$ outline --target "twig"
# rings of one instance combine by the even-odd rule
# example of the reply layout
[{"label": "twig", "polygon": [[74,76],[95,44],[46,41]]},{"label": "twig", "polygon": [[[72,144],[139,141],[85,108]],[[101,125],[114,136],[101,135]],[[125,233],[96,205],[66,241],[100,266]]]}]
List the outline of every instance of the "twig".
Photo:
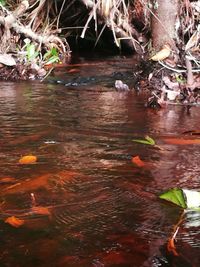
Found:
[{"label": "twig", "polygon": [[42,83],[50,74],[54,68],[52,67],[47,73],[41,80]]},{"label": "twig", "polygon": [[[164,67],[178,73],[186,73],[187,71],[187,69],[178,69],[171,67],[163,62],[164,61],[158,61],[159,63],[160,64]],[[192,71],[193,73],[200,72],[200,68],[198,69],[192,69]]]}]

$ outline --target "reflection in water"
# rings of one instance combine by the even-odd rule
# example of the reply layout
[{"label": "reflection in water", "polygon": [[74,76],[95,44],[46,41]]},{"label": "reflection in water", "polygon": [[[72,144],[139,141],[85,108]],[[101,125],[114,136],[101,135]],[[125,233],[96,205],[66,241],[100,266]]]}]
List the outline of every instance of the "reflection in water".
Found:
[{"label": "reflection in water", "polygon": [[[168,136],[180,136],[183,131],[195,129],[198,121],[198,108],[193,108],[189,116],[182,107],[169,107],[154,113],[144,108],[145,96],[137,95],[133,92],[123,93],[116,92],[111,85],[116,81],[111,74],[111,78],[97,84],[68,88],[61,85],[43,84],[38,82],[28,83],[2,83],[0,94],[0,122],[1,148],[0,157],[1,237],[0,258],[1,266],[51,266],[55,267],[72,266],[81,267],[98,266],[195,266],[199,259],[199,214],[191,210],[186,214],[177,236],[177,250],[180,255],[176,257],[167,252],[166,245],[181,215],[181,209],[159,201],[157,194],[171,187],[198,188],[199,160],[199,145],[182,146],[166,144],[162,138]],[[106,62],[110,73],[117,71],[132,72],[132,59],[125,60],[124,68],[115,60]],[[142,138],[147,134],[155,139],[160,149],[132,142],[133,138]],[[30,154],[38,156],[38,163],[31,165],[18,165],[19,157]],[[16,229],[3,221],[9,216],[15,216],[24,220],[25,224]],[[131,158],[138,155],[147,164],[147,168],[140,168],[131,163]],[[80,68],[79,75],[94,75],[94,69]],[[95,73],[104,74],[105,66],[101,63]],[[126,81],[131,89],[131,78],[127,77]],[[64,70],[60,75],[66,75]]]}]

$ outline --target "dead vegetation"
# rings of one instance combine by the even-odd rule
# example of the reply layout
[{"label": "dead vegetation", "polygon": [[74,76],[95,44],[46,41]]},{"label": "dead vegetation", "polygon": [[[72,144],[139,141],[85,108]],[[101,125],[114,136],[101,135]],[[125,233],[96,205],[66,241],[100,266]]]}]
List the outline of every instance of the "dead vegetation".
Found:
[{"label": "dead vegetation", "polygon": [[[168,101],[173,101],[177,100],[180,103],[195,104],[199,104],[199,96],[200,80],[199,75],[200,65],[199,50],[200,28],[199,24],[200,20],[200,6],[199,1],[195,1],[183,0],[178,2],[173,0],[178,6],[176,18],[170,26],[164,25],[162,21],[163,11],[159,11],[161,0],[154,1],[140,0],[134,0],[130,1],[122,0],[75,0],[71,1],[67,0],[62,1],[40,0],[26,0],[22,1],[16,0],[9,0],[5,1],[0,1],[0,34],[1,38],[0,53],[1,53],[0,60],[1,65],[0,75],[9,79],[14,77],[22,79],[40,77],[44,77],[47,73],[44,66],[54,63],[62,62],[70,58],[70,48],[67,41],[72,37],[75,39],[93,40],[94,47],[101,41],[106,42],[110,42],[114,47],[118,47],[119,51],[125,47],[132,51],[137,53],[147,61],[151,59],[158,62],[155,71],[149,73],[149,85],[154,88],[150,102],[155,102],[159,106],[164,104]],[[154,32],[156,32],[157,42],[163,44],[159,51],[154,51]],[[156,31],[155,25],[160,26],[161,32]],[[107,39],[107,35],[103,35],[106,31],[112,33]],[[173,35],[168,31],[173,26]],[[160,35],[166,35],[166,38]]]}]

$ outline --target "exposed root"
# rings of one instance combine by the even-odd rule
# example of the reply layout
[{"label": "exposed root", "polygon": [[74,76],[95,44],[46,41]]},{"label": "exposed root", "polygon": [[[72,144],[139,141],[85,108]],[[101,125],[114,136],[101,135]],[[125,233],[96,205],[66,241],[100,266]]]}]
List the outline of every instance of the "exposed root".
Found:
[{"label": "exposed root", "polygon": [[140,35],[134,26],[130,23],[129,10],[128,6],[125,4],[124,0],[117,1],[109,0],[98,0],[96,3],[92,1],[88,0],[81,0],[91,11],[87,21],[81,35],[82,39],[84,37],[90,21],[94,19],[97,26],[97,17],[104,21],[105,25],[112,31],[115,43],[119,47],[121,47],[121,41],[125,42],[127,46],[133,50],[138,52],[140,54],[144,52],[142,47],[140,44],[139,39]]}]

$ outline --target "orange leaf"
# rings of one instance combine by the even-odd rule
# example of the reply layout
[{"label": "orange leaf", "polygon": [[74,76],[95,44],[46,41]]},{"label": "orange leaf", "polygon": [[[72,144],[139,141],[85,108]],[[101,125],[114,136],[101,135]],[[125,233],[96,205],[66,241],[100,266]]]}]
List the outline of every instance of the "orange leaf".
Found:
[{"label": "orange leaf", "polygon": [[40,206],[34,206],[36,207],[32,207],[32,212],[35,214],[41,215],[45,215],[50,216],[51,214],[48,208]]},{"label": "orange leaf", "polygon": [[169,144],[182,145],[189,145],[196,144],[200,144],[200,139],[185,139],[171,138],[167,138],[163,140],[165,141],[165,142]]},{"label": "orange leaf", "polygon": [[11,177],[3,177],[1,178],[0,179],[0,184],[13,183],[15,182],[15,179]]},{"label": "orange leaf", "polygon": [[25,221],[14,216],[10,216],[12,217],[8,217],[5,221],[5,223],[7,223],[13,226],[14,227],[18,228],[19,227],[24,224]]},{"label": "orange leaf", "polygon": [[139,167],[144,167],[145,165],[145,163],[141,160],[139,156],[136,156],[132,158],[132,163],[133,163]]},{"label": "orange leaf", "polygon": [[170,253],[171,252],[176,256],[178,256],[178,254],[176,250],[176,248],[174,242],[174,238],[170,238],[168,241],[167,245],[167,249]]},{"label": "orange leaf", "polygon": [[22,164],[31,164],[36,162],[37,161],[37,157],[32,155],[28,155],[26,156],[22,156],[24,157],[20,158],[19,163]]},{"label": "orange leaf", "polygon": [[77,73],[81,71],[78,69],[73,68],[71,69],[70,69],[66,72],[71,73]]}]

